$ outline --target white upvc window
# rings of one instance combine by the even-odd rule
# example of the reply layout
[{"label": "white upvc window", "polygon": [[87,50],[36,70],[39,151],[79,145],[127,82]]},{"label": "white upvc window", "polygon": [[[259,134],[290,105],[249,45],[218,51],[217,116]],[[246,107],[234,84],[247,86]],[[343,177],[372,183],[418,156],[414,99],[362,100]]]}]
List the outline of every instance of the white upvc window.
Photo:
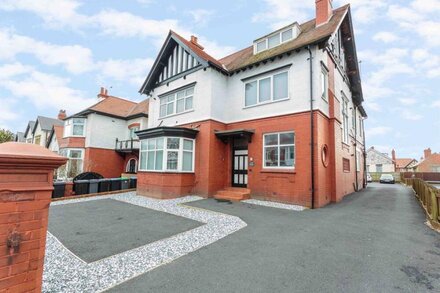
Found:
[{"label": "white upvc window", "polygon": [[130,128],[129,129],[129,139],[136,139],[138,138],[135,132],[139,131],[140,127],[138,126],[134,126]]},{"label": "white upvc window", "polygon": [[248,81],[245,82],[245,107],[253,106],[255,105],[273,102],[290,98],[289,97],[289,85],[289,81],[288,71],[282,71],[284,72],[279,72],[272,75],[260,77],[259,78]]},{"label": "white upvc window", "polygon": [[327,69],[322,66],[320,75],[321,91],[321,97],[326,101],[328,101],[328,73]]},{"label": "white upvc window", "polygon": [[64,135],[65,137],[72,136],[82,137],[85,136],[85,127],[86,119],[84,118],[72,118],[65,121],[65,126]]},{"label": "white upvc window", "polygon": [[84,155],[84,151],[83,149],[63,148],[65,149],[60,149],[59,153],[60,155],[68,158],[68,160],[66,164],[62,166],[58,169],[58,178],[73,178],[79,174],[83,172]]},{"label": "white upvc window", "polygon": [[162,118],[176,114],[185,112],[189,111],[193,109],[194,86],[187,88],[167,95],[160,97],[160,110],[159,117]]},{"label": "white upvc window", "polygon": [[269,168],[292,169],[295,167],[295,134],[292,130],[288,132],[284,132],[264,134],[263,137],[263,168]]},{"label": "white upvc window", "polygon": [[356,171],[359,172],[361,171],[361,152],[359,151],[357,151],[356,162]]},{"label": "white upvc window", "polygon": [[141,141],[140,158],[140,166],[139,170],[144,171],[187,172],[194,172],[194,156],[195,140],[186,138],[176,137],[160,137],[143,140]]},{"label": "white upvc window", "polygon": [[349,123],[348,106],[349,102],[343,93],[342,98],[342,117],[343,121],[342,130],[342,139],[344,143],[348,144],[349,140]]},{"label": "white upvc window", "polygon": [[279,45],[292,39],[294,34],[293,29],[292,27],[289,28],[275,33],[257,42],[256,42],[254,50],[255,53],[259,53],[265,50],[273,48]]}]

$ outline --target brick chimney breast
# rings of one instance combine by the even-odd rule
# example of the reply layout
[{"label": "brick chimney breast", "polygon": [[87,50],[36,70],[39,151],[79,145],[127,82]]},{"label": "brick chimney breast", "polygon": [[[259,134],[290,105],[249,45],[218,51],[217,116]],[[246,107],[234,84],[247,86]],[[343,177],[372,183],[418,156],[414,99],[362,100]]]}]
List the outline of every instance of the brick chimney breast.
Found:
[{"label": "brick chimney breast", "polygon": [[100,93],[96,96],[100,99],[104,99],[108,97],[108,90],[106,88],[102,87],[100,89]]},{"label": "brick chimney breast", "polygon": [[63,120],[67,117],[66,112],[66,110],[60,110],[57,117],[58,120]]},{"label": "brick chimney breast", "polygon": [[192,35],[191,36],[190,42],[199,48],[199,49],[204,50],[204,47],[202,46],[198,43],[198,38],[196,36]]},{"label": "brick chimney breast", "polygon": [[426,149],[424,151],[424,157],[425,159],[431,156],[432,154],[432,152],[430,148]]},{"label": "brick chimney breast", "polygon": [[392,153],[392,160],[395,161],[396,161],[396,153],[394,149],[393,149],[391,153]]},{"label": "brick chimney breast", "polygon": [[333,14],[332,4],[332,0],[315,0],[316,18],[316,27],[317,27],[328,22],[332,16]]}]

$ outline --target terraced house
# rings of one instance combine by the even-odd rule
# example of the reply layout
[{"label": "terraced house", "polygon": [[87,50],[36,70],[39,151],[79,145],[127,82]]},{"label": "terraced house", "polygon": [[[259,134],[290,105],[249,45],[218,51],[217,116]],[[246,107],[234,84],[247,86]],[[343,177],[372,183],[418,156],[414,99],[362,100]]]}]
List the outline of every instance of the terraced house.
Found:
[{"label": "terraced house", "polygon": [[221,59],[216,59],[207,53],[194,35],[189,41],[171,30],[158,56],[139,92],[150,97],[148,129],[136,132],[141,140],[138,194],[167,198],[191,194],[230,199],[240,199],[250,197],[317,207],[341,200],[343,196],[364,187],[364,136],[363,121],[367,116],[362,105],[363,98],[350,10],[348,5],[333,10],[331,0],[317,0],[316,5],[316,18],[301,24],[296,22],[254,40],[249,47]]}]

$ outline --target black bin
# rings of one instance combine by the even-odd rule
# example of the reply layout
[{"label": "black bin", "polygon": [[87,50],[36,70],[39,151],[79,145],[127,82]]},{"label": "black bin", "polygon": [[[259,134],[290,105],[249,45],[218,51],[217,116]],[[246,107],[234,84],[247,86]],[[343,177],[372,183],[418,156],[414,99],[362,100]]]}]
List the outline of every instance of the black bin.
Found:
[{"label": "black bin", "polygon": [[54,189],[52,193],[52,198],[59,198],[64,196],[65,191],[65,187],[66,183],[64,182],[55,182],[53,183]]},{"label": "black bin", "polygon": [[111,184],[110,179],[98,179],[99,189],[98,191],[101,192],[107,192],[111,190]]},{"label": "black bin", "polygon": [[129,183],[129,179],[127,178],[121,178],[121,190],[129,189],[130,184]]},{"label": "black bin", "polygon": [[89,180],[89,194],[98,193],[99,189],[99,181],[101,180],[97,179],[93,179]]},{"label": "black bin", "polygon": [[74,182],[74,185],[75,195],[79,195],[88,194],[89,190],[89,180],[78,180]]},{"label": "black bin", "polygon": [[130,189],[136,188],[137,184],[137,177],[130,177],[130,181],[129,185]]},{"label": "black bin", "polygon": [[111,191],[116,191],[121,190],[121,178],[112,178],[110,179],[111,183]]}]

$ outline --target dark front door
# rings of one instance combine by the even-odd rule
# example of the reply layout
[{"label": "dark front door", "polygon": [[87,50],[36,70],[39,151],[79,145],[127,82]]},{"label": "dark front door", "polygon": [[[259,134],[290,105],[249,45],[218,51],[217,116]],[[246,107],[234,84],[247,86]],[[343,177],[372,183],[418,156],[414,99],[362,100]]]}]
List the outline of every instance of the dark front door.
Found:
[{"label": "dark front door", "polygon": [[234,147],[233,150],[232,174],[232,187],[247,187],[248,177],[248,151],[247,147]]}]

